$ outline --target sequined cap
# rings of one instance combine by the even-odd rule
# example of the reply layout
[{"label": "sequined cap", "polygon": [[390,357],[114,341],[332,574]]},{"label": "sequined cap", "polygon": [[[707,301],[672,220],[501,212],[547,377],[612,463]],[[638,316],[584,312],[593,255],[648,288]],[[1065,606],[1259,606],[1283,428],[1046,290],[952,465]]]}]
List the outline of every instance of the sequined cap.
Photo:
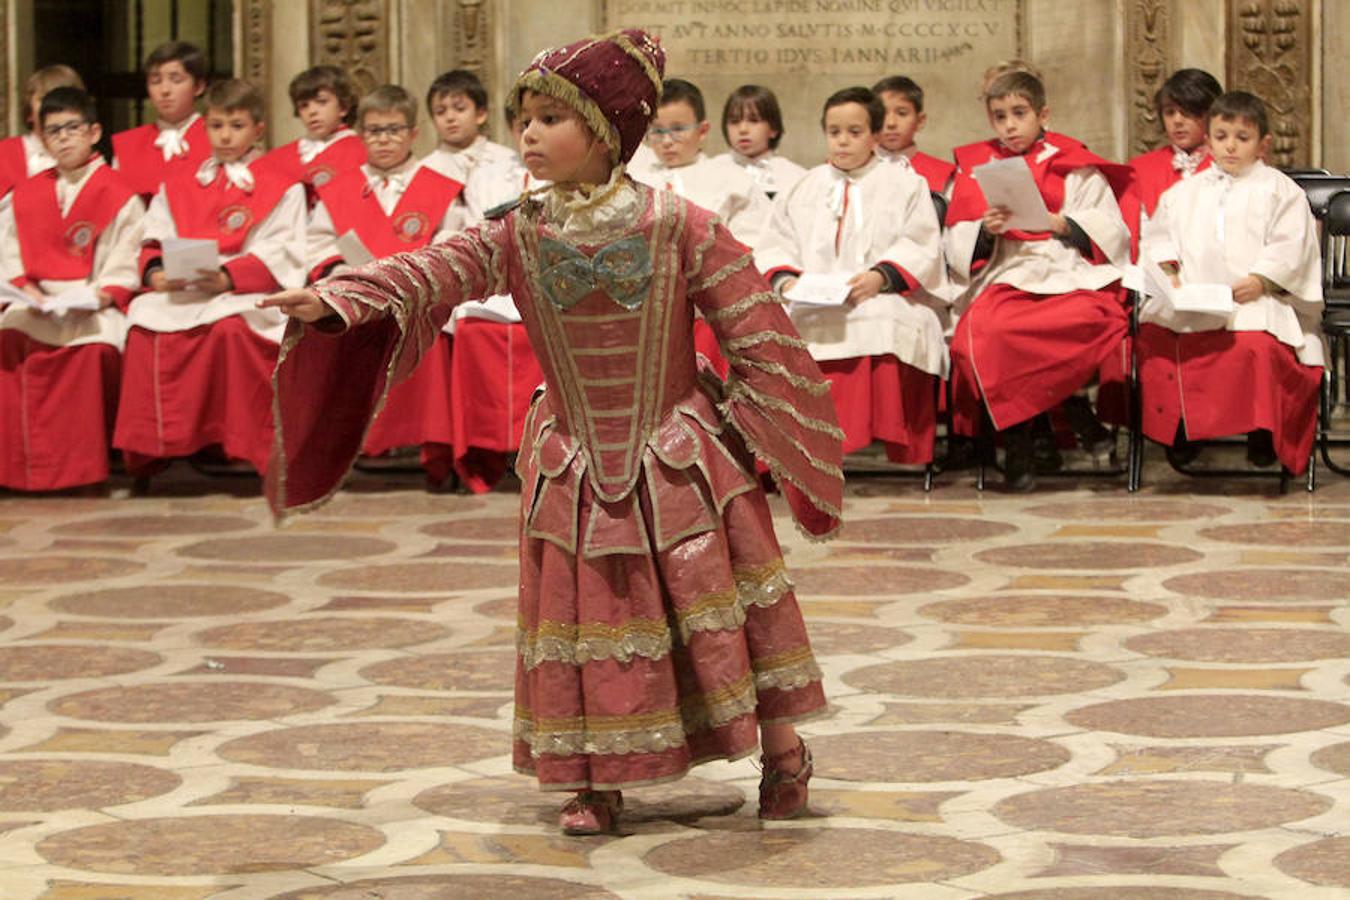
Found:
[{"label": "sequined cap", "polygon": [[519,77],[511,93],[511,100],[519,109],[522,92],[529,90],[556,98],[579,112],[592,130],[609,148],[611,161],[616,164],[630,159],[644,138],[648,124],[659,104],[665,59],[664,51],[652,36],[638,29],[625,29],[540,52]]}]

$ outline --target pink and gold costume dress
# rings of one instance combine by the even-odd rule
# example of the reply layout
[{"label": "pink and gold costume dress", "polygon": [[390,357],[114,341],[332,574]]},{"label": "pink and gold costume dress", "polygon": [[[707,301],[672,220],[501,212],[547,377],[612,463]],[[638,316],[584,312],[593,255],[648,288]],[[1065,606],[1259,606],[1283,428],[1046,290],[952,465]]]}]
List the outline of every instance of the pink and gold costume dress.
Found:
[{"label": "pink and gold costume dress", "polygon": [[[517,771],[535,774],[545,790],[611,789],[678,778],[699,761],[745,756],[757,746],[757,723],[797,721],[824,713],[827,703],[753,460],[758,457],[776,477],[797,523],[811,536],[825,537],[838,528],[842,495],[841,444],[827,385],[743,246],[709,213],[675,196],[633,184],[618,168],[610,183],[586,198],[556,190],[437,246],[388,258],[314,289],[338,314],[316,327],[291,326],[277,371],[277,457],[269,474],[269,499],[278,514],[319,504],[334,491],[357,454],[368,422],[391,384],[408,375],[458,302],[501,293],[514,297],[546,378],[526,425],[516,469],[522,479],[519,608],[513,757]],[[731,368],[725,384],[697,365],[693,339],[694,309],[712,326]]]}]

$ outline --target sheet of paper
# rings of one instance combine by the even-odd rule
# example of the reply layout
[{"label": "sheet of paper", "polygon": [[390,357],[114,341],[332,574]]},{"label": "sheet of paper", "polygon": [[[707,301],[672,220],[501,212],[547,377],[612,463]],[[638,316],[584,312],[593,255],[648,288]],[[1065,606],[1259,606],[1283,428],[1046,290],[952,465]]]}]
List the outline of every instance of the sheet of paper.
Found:
[{"label": "sheet of paper", "polygon": [[221,265],[217,242],[209,239],[166,238],[162,243],[162,254],[165,276],[171,280],[183,280],[190,281],[200,277],[200,270],[218,270]]},{"label": "sheet of paper", "polygon": [[0,305],[12,304],[25,307],[35,305],[34,300],[26,292],[7,281],[0,281]]},{"label": "sheet of paper", "polygon": [[1225,317],[1231,315],[1235,308],[1232,291],[1228,285],[1217,283],[1190,283],[1172,291],[1172,304],[1180,312],[1201,313]]},{"label": "sheet of paper", "polygon": [[349,230],[338,237],[336,241],[337,247],[343,258],[344,262],[350,266],[357,267],[362,266],[374,261],[375,257],[360,239],[356,232]]},{"label": "sheet of paper", "polygon": [[513,323],[520,322],[521,318],[510,295],[493,295],[481,301],[468,302],[459,305],[455,311],[455,318],[460,319],[470,317],[506,323]]},{"label": "sheet of paper", "polygon": [[57,295],[49,298],[48,308],[55,312],[64,312],[74,310],[98,310],[101,306],[96,290],[92,285],[79,285],[70,288]]},{"label": "sheet of paper", "polygon": [[844,304],[850,289],[847,281],[853,276],[843,273],[808,273],[799,276],[794,284],[783,295],[785,299],[804,306],[840,306]]},{"label": "sheet of paper", "polygon": [[1023,157],[1011,157],[984,164],[973,169],[972,174],[977,181],[989,206],[1005,206],[1013,213],[1007,224],[1008,228],[1027,231],[1045,231],[1051,228],[1051,218],[1028,165]]}]

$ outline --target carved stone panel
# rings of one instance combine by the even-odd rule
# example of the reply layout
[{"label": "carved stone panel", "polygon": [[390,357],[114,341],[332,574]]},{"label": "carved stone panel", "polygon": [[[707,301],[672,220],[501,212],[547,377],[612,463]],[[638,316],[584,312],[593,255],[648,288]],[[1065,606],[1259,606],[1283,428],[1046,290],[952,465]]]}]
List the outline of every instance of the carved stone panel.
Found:
[{"label": "carved stone panel", "polygon": [[265,89],[269,86],[270,70],[272,0],[238,0],[237,9],[241,24],[242,43],[239,52],[239,76]]},{"label": "carved stone panel", "polygon": [[1312,112],[1313,0],[1228,0],[1229,37],[1227,83],[1229,88],[1250,91],[1266,102],[1274,139],[1269,162],[1279,166],[1307,166],[1312,156],[1313,123]]},{"label": "carved stone panel", "polygon": [[1125,52],[1129,81],[1128,149],[1130,156],[1151,150],[1163,141],[1164,131],[1154,103],[1155,95],[1171,71],[1170,57],[1172,22],[1172,0],[1129,0],[1126,13],[1127,35]]},{"label": "carved stone panel", "polygon": [[491,92],[490,75],[493,70],[493,24],[491,16],[492,6],[484,0],[454,0],[452,30],[453,28],[456,67],[471,71],[481,79]]},{"label": "carved stone panel", "polygon": [[347,69],[361,93],[390,80],[390,13],[388,0],[311,0],[311,19],[312,25],[311,60],[313,64],[333,64]]}]

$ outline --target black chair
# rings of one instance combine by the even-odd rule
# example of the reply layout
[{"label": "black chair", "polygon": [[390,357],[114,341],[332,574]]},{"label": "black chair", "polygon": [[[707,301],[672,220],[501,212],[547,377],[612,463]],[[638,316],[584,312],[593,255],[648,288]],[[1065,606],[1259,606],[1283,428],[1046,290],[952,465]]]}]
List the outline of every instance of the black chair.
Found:
[{"label": "black chair", "polygon": [[1325,218],[1332,197],[1341,192],[1350,190],[1350,177],[1339,175],[1302,175],[1290,177],[1304,190],[1314,217],[1320,221]]},{"label": "black chair", "polygon": [[1330,446],[1333,442],[1343,444],[1350,440],[1346,437],[1333,437],[1333,416],[1343,400],[1350,404],[1350,385],[1346,382],[1350,373],[1350,188],[1337,193],[1328,201],[1326,212],[1322,219],[1323,283],[1324,302],[1323,331],[1328,346],[1328,367],[1323,383],[1319,440],[1322,458],[1328,468],[1342,475],[1350,475],[1350,469],[1333,461],[1330,454]]},{"label": "black chair", "polygon": [[1331,176],[1329,170],[1322,168],[1287,168],[1281,167],[1280,170],[1283,174],[1295,179],[1301,178]]}]

